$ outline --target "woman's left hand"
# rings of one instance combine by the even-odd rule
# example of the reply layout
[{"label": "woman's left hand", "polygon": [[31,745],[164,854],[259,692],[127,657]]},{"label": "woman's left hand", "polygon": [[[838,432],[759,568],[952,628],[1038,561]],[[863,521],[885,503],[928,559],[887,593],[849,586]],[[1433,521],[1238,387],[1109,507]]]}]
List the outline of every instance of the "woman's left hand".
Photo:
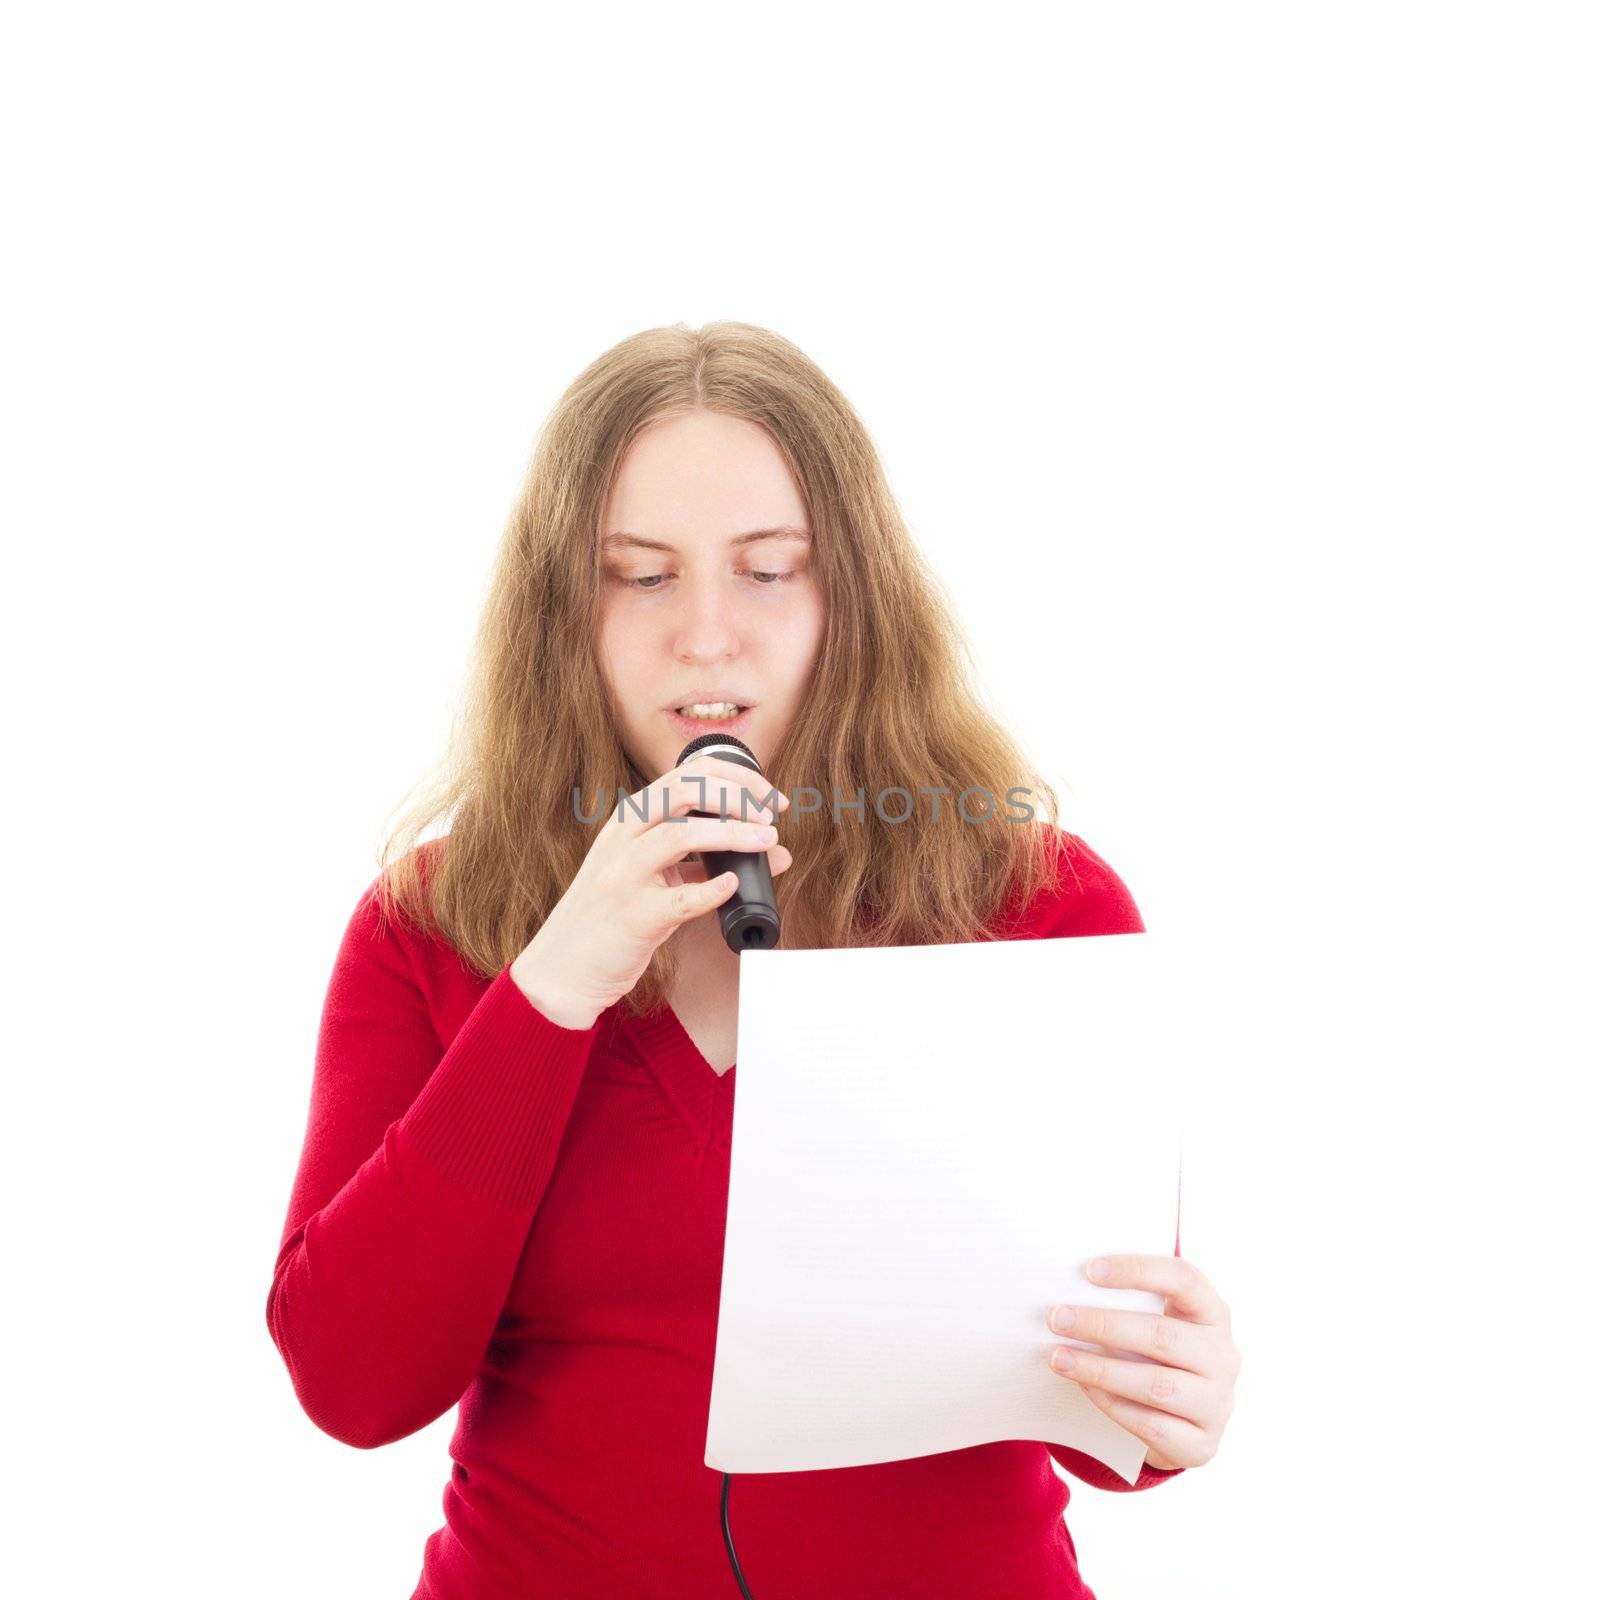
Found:
[{"label": "woman's left hand", "polygon": [[[1052,1331],[1102,1346],[1153,1358],[1145,1362],[1114,1359],[1107,1354],[1062,1346],[1052,1351],[1052,1367],[1082,1386],[1088,1397],[1114,1420],[1148,1444],[1147,1465],[1163,1470],[1201,1466],[1213,1457],[1234,1407],[1234,1384],[1243,1360],[1232,1340],[1228,1308],[1203,1274],[1180,1256],[1113,1255],[1090,1264],[1088,1276],[1101,1285],[1149,1290],[1167,1297],[1163,1315],[1079,1305],[1054,1307],[1049,1321]],[[1070,1313],[1070,1326],[1056,1319],[1061,1312]]]}]

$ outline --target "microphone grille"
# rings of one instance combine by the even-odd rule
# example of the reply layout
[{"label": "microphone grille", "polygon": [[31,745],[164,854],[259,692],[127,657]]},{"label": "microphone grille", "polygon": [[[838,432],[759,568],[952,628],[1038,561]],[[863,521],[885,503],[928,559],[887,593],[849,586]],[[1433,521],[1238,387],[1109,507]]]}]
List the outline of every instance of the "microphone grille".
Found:
[{"label": "microphone grille", "polygon": [[685,746],[678,757],[677,765],[682,765],[691,755],[704,751],[747,765],[760,772],[760,764],[751,748],[733,735],[708,733],[696,737]]}]

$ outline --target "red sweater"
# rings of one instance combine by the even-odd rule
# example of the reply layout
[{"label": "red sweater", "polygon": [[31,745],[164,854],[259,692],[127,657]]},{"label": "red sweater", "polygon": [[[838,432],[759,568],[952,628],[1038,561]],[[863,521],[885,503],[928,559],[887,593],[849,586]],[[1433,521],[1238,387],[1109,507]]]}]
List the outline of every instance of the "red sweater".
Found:
[{"label": "red sweater", "polygon": [[[379,1448],[427,1426],[459,1402],[441,1525],[426,1541],[414,1600],[690,1600],[738,1593],[721,1533],[721,1476],[703,1461],[718,1308],[737,1067],[717,1076],[667,1006],[634,1020],[613,1005],[584,1031],[557,1026],[532,1005],[504,968],[490,981],[469,971],[450,947],[379,921],[372,884],[357,903],[337,954],[321,1019],[307,1127],[265,1314],[303,1410],[322,1431],[358,1449]],[[873,1466],[733,1477],[728,1511],[736,1551],[755,1600],[1006,1597],[1091,1600],[1063,1515],[1070,1493],[1049,1462],[1104,1490],[1131,1487],[1092,1457],[1056,1444],[1011,1440]],[[1066,835],[1080,881],[992,925],[1000,938],[1143,932],[1143,920],[1122,879],[1079,839]],[[1179,1475],[1145,1467],[1135,1489]]]}]

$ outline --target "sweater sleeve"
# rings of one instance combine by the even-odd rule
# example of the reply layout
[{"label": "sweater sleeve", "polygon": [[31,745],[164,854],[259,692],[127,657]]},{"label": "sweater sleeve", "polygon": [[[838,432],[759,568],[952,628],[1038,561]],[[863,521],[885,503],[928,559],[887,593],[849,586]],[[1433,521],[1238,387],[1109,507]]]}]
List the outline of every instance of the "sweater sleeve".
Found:
[{"label": "sweater sleeve", "polygon": [[1116,871],[1079,836],[1056,829],[1056,849],[1064,859],[1061,888],[1041,900],[1029,923],[1029,936],[1044,938],[1146,932],[1145,923],[1128,887]]},{"label": "sweater sleeve", "polygon": [[352,1447],[368,1449],[396,1441],[433,1422],[459,1400],[482,1363],[547,1182],[598,1028],[564,1029],[537,1010],[510,976],[510,963],[493,979],[448,1046],[442,1047],[405,941],[390,921],[379,917],[375,880],[356,905],[338,950],[322,1011],[306,1130],[266,1307],[267,1324],[303,1410],[320,1429]]},{"label": "sweater sleeve", "polygon": [[[1116,871],[1077,835],[1061,833],[1058,840],[1067,855],[1062,887],[1040,910],[1032,925],[1034,937],[1059,937],[1147,932],[1141,913],[1128,888]],[[1137,1479],[1130,1484],[1108,1466],[1082,1451],[1047,1441],[1049,1453],[1070,1473],[1094,1487],[1123,1492],[1147,1489],[1180,1475],[1186,1469],[1160,1470],[1144,1464]]]}]

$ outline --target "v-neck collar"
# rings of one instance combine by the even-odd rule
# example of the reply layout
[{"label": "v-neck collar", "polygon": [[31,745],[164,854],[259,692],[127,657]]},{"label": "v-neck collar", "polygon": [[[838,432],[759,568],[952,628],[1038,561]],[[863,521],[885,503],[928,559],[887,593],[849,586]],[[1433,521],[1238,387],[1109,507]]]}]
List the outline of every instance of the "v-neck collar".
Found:
[{"label": "v-neck collar", "polygon": [[723,1119],[722,1113],[733,1093],[736,1062],[720,1075],[713,1069],[668,1003],[647,1013],[628,1019],[626,1023],[647,1066],[688,1127],[701,1154],[712,1144]]}]

